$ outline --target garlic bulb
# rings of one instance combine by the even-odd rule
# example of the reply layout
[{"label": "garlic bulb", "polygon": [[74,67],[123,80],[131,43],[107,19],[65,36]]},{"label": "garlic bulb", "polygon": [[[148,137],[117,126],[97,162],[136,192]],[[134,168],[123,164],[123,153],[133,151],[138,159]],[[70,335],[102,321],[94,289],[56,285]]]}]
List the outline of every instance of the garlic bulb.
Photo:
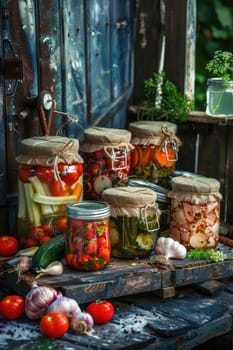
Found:
[{"label": "garlic bulb", "polygon": [[47,309],[47,308],[57,297],[59,293],[53,288],[44,286],[39,286],[34,282],[30,290],[26,295],[25,300],[25,313],[28,318],[32,320],[35,320],[40,318],[44,313]]},{"label": "garlic bulb", "polygon": [[156,244],[155,249],[156,254],[160,254],[165,256],[167,258],[184,259],[186,256],[187,252],[186,247],[181,244],[177,241],[176,241],[169,237],[159,237]]},{"label": "garlic bulb", "polygon": [[63,296],[61,293],[49,306],[47,310],[47,313],[54,312],[60,312],[64,314],[68,317],[72,317],[75,313],[80,312],[81,312],[81,310],[78,304],[75,299],[69,297]]}]

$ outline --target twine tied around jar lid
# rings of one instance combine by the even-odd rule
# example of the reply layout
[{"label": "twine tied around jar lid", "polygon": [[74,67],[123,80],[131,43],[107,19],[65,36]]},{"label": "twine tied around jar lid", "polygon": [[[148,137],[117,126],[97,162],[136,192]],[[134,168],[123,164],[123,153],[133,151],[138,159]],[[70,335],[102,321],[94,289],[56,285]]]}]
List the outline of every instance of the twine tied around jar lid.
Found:
[{"label": "twine tied around jar lid", "polygon": [[[156,231],[160,229],[159,220],[161,212],[158,205],[156,201],[157,194],[152,190],[146,188],[138,187],[119,187],[115,188],[113,187],[105,190],[102,193],[103,200],[107,202],[110,206],[111,210],[111,215],[114,217],[121,216],[134,217],[141,218],[147,227],[148,231]],[[149,229],[148,215],[152,212],[156,219],[157,227]]]},{"label": "twine tied around jar lid", "polygon": [[75,139],[68,138],[59,136],[34,136],[34,137],[22,140],[21,144],[22,152],[19,156],[16,157],[16,161],[21,164],[36,165],[49,166],[53,166],[55,179],[59,181],[62,184],[58,169],[58,163],[63,162],[67,164],[71,164],[75,162],[83,163],[82,157],[78,154],[79,146],[79,141]]},{"label": "twine tied around jar lid", "polygon": [[138,122],[133,122],[129,124],[129,128],[132,133],[132,141],[131,141],[133,145],[153,145],[162,147],[166,144],[170,143],[174,143],[177,149],[181,144],[180,139],[175,135],[177,128],[176,124],[170,122],[152,121],[136,121]]}]

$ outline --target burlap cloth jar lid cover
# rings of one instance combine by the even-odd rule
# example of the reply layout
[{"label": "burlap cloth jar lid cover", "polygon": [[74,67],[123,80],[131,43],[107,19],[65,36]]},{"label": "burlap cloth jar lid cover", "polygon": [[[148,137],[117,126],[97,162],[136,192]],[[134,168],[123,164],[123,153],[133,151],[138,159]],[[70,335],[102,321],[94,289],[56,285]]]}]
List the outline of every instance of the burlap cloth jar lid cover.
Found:
[{"label": "burlap cloth jar lid cover", "polygon": [[80,151],[85,152],[91,153],[99,150],[111,148],[119,149],[124,148],[129,152],[134,148],[130,143],[131,139],[131,132],[127,130],[123,129],[119,129],[100,127],[91,127],[93,128],[88,128],[84,130],[84,140],[80,144]]},{"label": "burlap cloth jar lid cover", "polygon": [[58,136],[33,136],[35,137],[28,138],[21,141],[21,154],[16,157],[17,162],[21,164],[35,165],[52,166],[56,166],[60,162],[71,164],[76,162],[83,163],[83,159],[79,154],[79,140]]},{"label": "burlap cloth jar lid cover", "polygon": [[178,176],[173,178],[171,183],[172,185],[172,190],[168,194],[168,198],[175,199],[179,201],[184,201],[189,202],[193,204],[203,204],[214,201],[222,199],[222,195],[219,192],[220,186],[220,182],[214,178],[202,177],[197,176],[193,177]]},{"label": "burlap cloth jar lid cover", "polygon": [[152,210],[155,214],[158,220],[161,213],[156,202],[157,194],[152,190],[140,187],[119,187],[115,188],[109,188],[103,191],[102,195],[104,200],[110,205],[111,211],[111,216],[115,217],[122,216],[142,218],[146,217],[147,213]]},{"label": "burlap cloth jar lid cover", "polygon": [[145,120],[133,122],[129,124],[129,129],[132,134],[132,139],[131,141],[133,145],[156,145],[163,146],[165,142],[175,142],[178,146],[182,145],[180,139],[175,135],[177,131],[177,125],[173,123],[169,122],[157,121],[152,121]]}]

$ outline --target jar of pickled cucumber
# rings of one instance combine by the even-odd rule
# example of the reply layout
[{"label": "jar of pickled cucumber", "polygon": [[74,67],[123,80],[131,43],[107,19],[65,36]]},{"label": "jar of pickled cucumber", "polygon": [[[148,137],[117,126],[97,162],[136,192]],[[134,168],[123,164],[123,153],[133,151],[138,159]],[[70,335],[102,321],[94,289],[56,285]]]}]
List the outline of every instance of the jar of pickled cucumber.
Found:
[{"label": "jar of pickled cucumber", "polygon": [[39,246],[58,234],[67,233],[66,203],[77,202],[83,199],[83,160],[79,153],[79,140],[56,136],[36,136],[21,141],[21,153],[16,159],[19,164],[18,177],[18,236],[21,247]]},{"label": "jar of pickled cucumber", "polygon": [[202,249],[213,248],[217,246],[219,239],[220,217],[220,202],[223,196],[219,193],[220,183],[216,179],[196,176],[192,177],[179,176],[172,179],[172,191],[168,192],[168,197],[171,198],[170,230],[170,234],[173,239],[183,244],[187,249],[204,248]]},{"label": "jar of pickled cucumber", "polygon": [[117,188],[111,188],[107,189],[102,193],[104,201],[109,203],[111,211],[110,224],[111,256],[119,258],[140,258],[147,257],[153,250],[155,246],[157,238],[157,233],[159,229],[159,223],[160,211],[156,199],[156,193],[149,189],[138,187],[119,187]]},{"label": "jar of pickled cucumber", "polygon": [[131,134],[128,130],[97,127],[89,128],[84,131],[84,140],[80,144],[80,153],[84,160],[84,199],[101,200],[103,190],[115,186],[119,186],[127,181],[130,169],[130,157],[133,147],[130,142],[131,138]]},{"label": "jar of pickled cucumber", "polygon": [[132,138],[131,142],[134,146],[134,150],[132,151],[130,169],[130,175],[134,176],[138,179],[155,183],[165,187],[170,187],[171,175],[175,169],[176,162],[178,158],[178,152],[181,142],[176,135],[177,125],[169,122],[153,121],[144,121],[137,121],[129,124],[129,129],[132,134]]},{"label": "jar of pickled cucumber", "polygon": [[102,269],[108,265],[110,258],[110,245],[109,226],[110,208],[108,204],[100,201],[83,201],[67,205],[68,229],[68,233],[66,238],[65,251],[65,258],[68,265],[76,270],[87,271],[94,271]]}]

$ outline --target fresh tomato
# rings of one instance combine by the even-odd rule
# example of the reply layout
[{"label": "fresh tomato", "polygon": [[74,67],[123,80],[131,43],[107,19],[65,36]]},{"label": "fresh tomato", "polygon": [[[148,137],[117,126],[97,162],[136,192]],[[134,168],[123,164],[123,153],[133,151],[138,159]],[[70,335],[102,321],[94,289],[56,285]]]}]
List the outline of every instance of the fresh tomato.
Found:
[{"label": "fresh tomato", "polygon": [[34,175],[34,171],[32,167],[32,166],[24,164],[22,164],[19,168],[19,179],[24,183],[28,182],[28,178]]},{"label": "fresh tomato", "polygon": [[58,166],[58,170],[63,181],[65,181],[67,185],[71,186],[73,184],[78,181],[78,180],[80,176],[83,172],[83,168],[82,164],[77,163],[69,165],[63,163],[59,163]]},{"label": "fresh tomato", "polygon": [[59,312],[52,312],[46,315],[45,315],[41,318],[40,325],[41,332],[46,336],[53,338],[59,338],[61,337],[68,331],[69,327],[69,321],[67,317],[63,314]]},{"label": "fresh tomato", "polygon": [[0,313],[5,319],[12,320],[20,318],[23,315],[25,306],[25,301],[23,297],[16,295],[10,295],[3,298],[0,303]]},{"label": "fresh tomato", "polygon": [[112,317],[114,313],[114,307],[112,303],[106,300],[98,300],[93,302],[88,305],[86,311],[92,315],[95,324],[102,324],[106,323],[111,320]]},{"label": "fresh tomato", "polygon": [[15,237],[8,235],[2,235],[4,236],[0,236],[0,256],[7,257],[15,254],[18,250],[18,241]]},{"label": "fresh tomato", "polygon": [[53,167],[49,167],[43,166],[38,165],[35,169],[36,174],[40,181],[47,184],[54,180],[54,174]]},{"label": "fresh tomato", "polygon": [[53,180],[49,185],[49,190],[53,196],[61,196],[68,195],[69,193],[69,186],[64,181],[60,180]]}]

